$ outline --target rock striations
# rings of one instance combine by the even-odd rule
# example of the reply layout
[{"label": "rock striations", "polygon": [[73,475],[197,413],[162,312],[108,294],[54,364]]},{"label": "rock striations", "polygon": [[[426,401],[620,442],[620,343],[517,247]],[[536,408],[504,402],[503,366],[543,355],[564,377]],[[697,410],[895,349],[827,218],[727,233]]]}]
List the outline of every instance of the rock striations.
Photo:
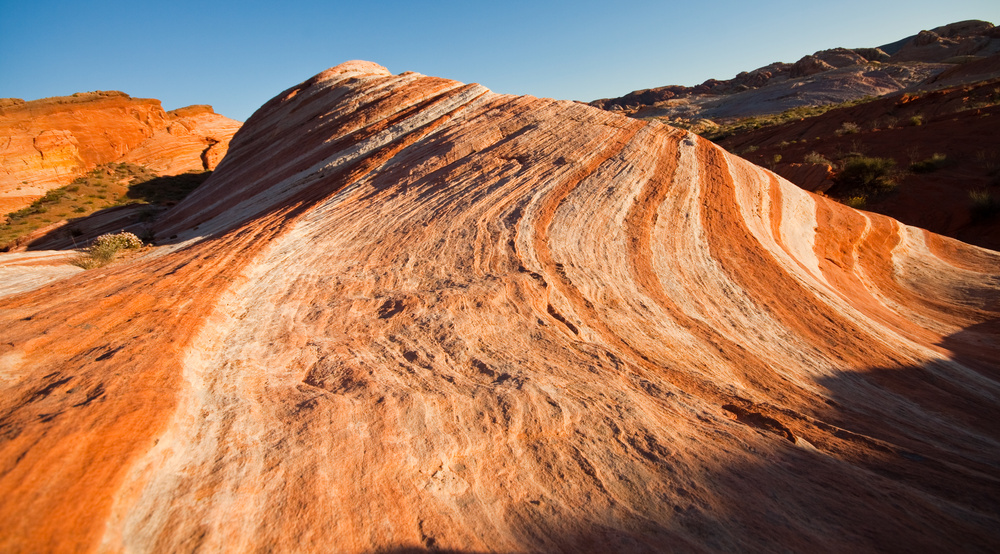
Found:
[{"label": "rock striations", "polygon": [[349,61],[288,90],[262,107],[235,136],[229,152],[208,182],[165,216],[158,235],[170,244],[127,262],[81,273],[0,300],[0,495],[0,551],[19,551],[471,551],[995,551],[1000,544],[1000,340],[1000,255],[821,199],[687,132],[574,103],[495,94],[483,87],[409,73],[394,75],[373,63]]},{"label": "rock striations", "polygon": [[161,174],[173,175],[193,170],[200,171],[213,169],[225,154],[229,142],[241,123],[215,113],[210,106],[193,106],[165,112],[159,100],[134,98],[118,91],[100,91],[24,102],[18,99],[0,99],[0,215],[29,204],[48,190],[68,184],[75,178],[99,164],[115,162],[130,162],[144,165]]}]

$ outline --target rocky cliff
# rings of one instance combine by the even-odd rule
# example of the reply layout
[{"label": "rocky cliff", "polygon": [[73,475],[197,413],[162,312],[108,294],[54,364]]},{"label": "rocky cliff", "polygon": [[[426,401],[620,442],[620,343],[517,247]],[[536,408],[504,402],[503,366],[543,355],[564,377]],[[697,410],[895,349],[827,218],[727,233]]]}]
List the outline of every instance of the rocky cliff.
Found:
[{"label": "rocky cliff", "polygon": [[[210,179],[157,224],[162,246],[143,256],[0,298],[0,549],[7,551],[504,551],[807,551],[880,550],[995,551],[1000,543],[1000,328],[1000,255],[819,198],[687,132],[574,103],[494,94],[484,87],[410,73],[395,75],[372,63],[350,61],[279,94],[251,117]],[[56,273],[42,254],[0,260],[22,272]]]},{"label": "rocky cliff", "polygon": [[49,190],[66,184],[99,164],[126,161],[144,165],[161,174],[171,175],[193,170],[213,169],[224,154],[232,136],[240,126],[239,122],[214,113],[210,106],[196,106],[165,112],[159,100],[132,98],[120,91],[86,93],[26,102],[16,99],[0,99],[0,214],[23,207]]}]

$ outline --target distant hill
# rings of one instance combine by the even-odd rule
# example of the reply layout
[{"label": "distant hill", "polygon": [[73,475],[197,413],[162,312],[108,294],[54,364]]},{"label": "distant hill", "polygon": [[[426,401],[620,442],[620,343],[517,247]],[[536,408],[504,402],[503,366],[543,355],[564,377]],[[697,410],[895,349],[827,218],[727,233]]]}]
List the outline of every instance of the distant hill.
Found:
[{"label": "distant hill", "polygon": [[98,91],[30,101],[8,98],[0,100],[0,215],[24,207],[50,190],[67,184],[101,164],[116,162],[128,162],[143,165],[161,175],[173,175],[187,172],[213,169],[226,153],[229,142],[242,123],[215,113],[210,105],[198,105],[165,112],[159,100],[135,98],[119,91]]},{"label": "distant hill", "polygon": [[970,20],[946,25],[877,47],[828,49],[804,56],[794,63],[778,62],[739,74],[728,80],[711,79],[692,87],[673,85],[635,91],[617,98],[594,100],[590,105],[642,118],[655,117],[683,127],[696,126],[700,128],[741,118],[778,113],[794,107],[834,104],[870,96],[882,96],[910,89],[951,86],[1000,76],[1000,29],[986,21]]}]

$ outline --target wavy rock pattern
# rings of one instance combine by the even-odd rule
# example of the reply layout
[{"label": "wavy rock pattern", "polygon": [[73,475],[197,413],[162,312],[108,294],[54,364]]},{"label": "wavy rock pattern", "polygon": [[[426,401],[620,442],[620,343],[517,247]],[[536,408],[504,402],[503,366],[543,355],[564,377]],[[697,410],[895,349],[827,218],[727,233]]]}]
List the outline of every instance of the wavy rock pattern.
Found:
[{"label": "wavy rock pattern", "polygon": [[568,102],[494,94],[483,87],[409,73],[394,75],[368,62],[348,62],[280,94],[248,120],[210,180],[171,212],[158,234],[176,243],[125,264],[82,273],[0,301],[0,384],[0,546],[3,550],[252,551],[404,551],[433,548],[473,551],[641,551],[994,550],[1000,542],[999,255],[817,198],[689,133]]}]

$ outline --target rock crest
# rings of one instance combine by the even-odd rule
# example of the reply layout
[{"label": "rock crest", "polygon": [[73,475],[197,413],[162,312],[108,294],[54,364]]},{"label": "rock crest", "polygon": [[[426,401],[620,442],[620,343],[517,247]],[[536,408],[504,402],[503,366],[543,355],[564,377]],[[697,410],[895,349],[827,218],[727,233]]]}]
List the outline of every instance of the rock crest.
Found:
[{"label": "rock crest", "polygon": [[126,263],[77,274],[36,290],[0,298],[0,468],[0,551],[205,551],[747,551],[992,549],[1000,540],[996,460],[1000,458],[999,255],[818,198],[690,133],[569,102],[494,94],[482,86],[353,63],[331,69],[276,96],[250,118],[209,180],[167,214],[156,232],[166,246]]}]

